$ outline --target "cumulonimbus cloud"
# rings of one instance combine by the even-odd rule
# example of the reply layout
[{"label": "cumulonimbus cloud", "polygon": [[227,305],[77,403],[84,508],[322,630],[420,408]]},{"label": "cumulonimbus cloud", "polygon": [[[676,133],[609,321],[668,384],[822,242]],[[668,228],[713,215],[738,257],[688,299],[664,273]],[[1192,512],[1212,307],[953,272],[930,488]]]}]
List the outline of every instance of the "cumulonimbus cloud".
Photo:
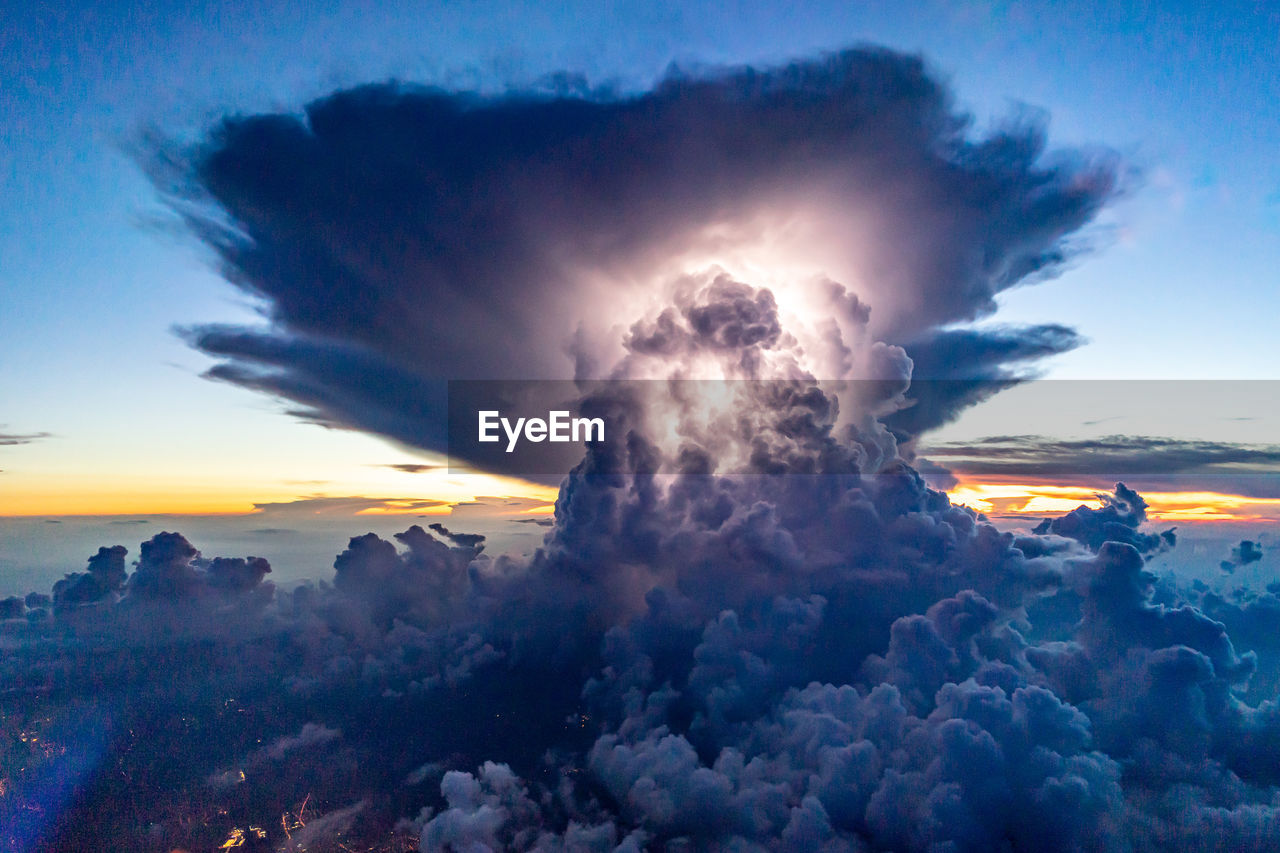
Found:
[{"label": "cumulonimbus cloud", "polygon": [[[444,379],[565,379],[604,374],[621,357],[622,329],[670,304],[672,282],[714,266],[773,294],[798,335],[814,313],[829,327],[811,329],[810,371],[827,380],[860,375],[846,360],[815,356],[831,332],[903,347],[935,376],[1012,381],[1014,366],[1076,345],[1071,331],[1054,327],[956,332],[940,328],[988,316],[1005,289],[1053,274],[1070,255],[1079,231],[1118,190],[1117,166],[1106,152],[1047,151],[1043,122],[1028,113],[981,137],[918,57],[867,47],[776,67],[672,72],[644,92],[583,89],[570,94],[528,90],[481,94],[391,82],[342,90],[312,102],[301,112],[229,116],[193,149],[164,149],[148,161],[171,206],[218,256],[227,278],[261,300],[269,325],[257,328],[196,326],[185,331],[193,345],[219,360],[209,375],[292,400],[302,417],[380,434],[440,451]],[[932,426],[969,397],[919,400],[901,429]],[[832,279],[848,295],[831,302]]]},{"label": "cumulonimbus cloud", "polygon": [[[458,372],[501,376],[519,353],[532,375],[633,373],[701,360],[751,376],[778,367],[785,381],[753,384],[744,397],[745,432],[692,429],[670,454],[623,382],[591,399],[628,429],[626,442],[590,450],[563,481],[543,545],[530,556],[494,555],[482,537],[439,525],[351,537],[328,580],[278,591],[254,558],[206,558],[175,532],[148,539],[131,574],[122,551],[106,547],[50,595],[1,602],[0,701],[32,725],[13,753],[21,770],[0,811],[15,846],[80,851],[109,838],[122,848],[216,847],[231,832],[262,831],[271,845],[487,850],[1268,849],[1280,846],[1280,588],[1225,595],[1154,576],[1145,557],[1176,542],[1145,527],[1143,497],[1120,484],[1098,510],[1080,508],[1034,532],[1005,532],[926,485],[875,418],[846,432],[819,381],[823,364],[885,368],[867,399],[883,402],[908,392],[912,355],[962,381],[994,376],[1075,341],[1059,326],[968,333],[943,326],[984,316],[999,290],[1048,270],[1114,186],[1110,168],[1042,162],[1043,135],[1032,128],[973,142],[917,59],[858,50],[779,69],[674,77],[641,95],[482,96],[382,85],[334,94],[305,113],[230,119],[191,161],[200,196],[231,216],[226,228],[183,206],[239,284],[265,298],[266,329],[195,330],[192,340],[224,359],[221,375],[296,400],[318,418],[430,445],[430,405],[397,406],[397,397]],[[779,209],[846,237],[805,296],[727,269],[742,233],[773,237]],[[720,270],[670,267],[712,247]],[[610,330],[585,327],[596,307],[617,303]],[[833,326],[788,309],[819,299]],[[745,458],[749,476],[723,475],[729,457]],[[623,269],[637,278],[588,288]],[[955,407],[965,396],[918,406]],[[502,339],[491,351],[478,329]]]}]

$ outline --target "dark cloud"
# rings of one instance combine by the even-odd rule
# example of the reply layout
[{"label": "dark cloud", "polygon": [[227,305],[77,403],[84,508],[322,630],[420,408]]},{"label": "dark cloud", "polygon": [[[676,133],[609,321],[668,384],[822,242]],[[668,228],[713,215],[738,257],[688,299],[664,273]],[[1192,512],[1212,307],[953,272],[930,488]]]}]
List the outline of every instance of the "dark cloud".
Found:
[{"label": "dark cloud", "polygon": [[52,433],[44,432],[22,434],[8,433],[0,432],[0,446],[14,446],[26,444],[46,438],[51,437]]},{"label": "dark cloud", "polygon": [[183,332],[188,341],[208,354],[230,359],[210,369],[206,375],[295,401],[305,408],[288,410],[290,414],[308,422],[331,428],[353,427],[381,434],[415,447],[446,449],[444,425],[447,411],[446,385],[421,378],[410,371],[385,362],[380,356],[355,345],[314,341],[237,328],[203,327]]},{"label": "dark cloud", "polygon": [[52,598],[56,606],[73,606],[97,602],[122,591],[127,574],[125,566],[126,548],[118,546],[100,547],[95,555],[89,558],[86,573],[70,573],[54,585]]},{"label": "dark cloud", "polygon": [[[194,150],[161,150],[149,163],[173,208],[218,256],[228,279],[265,302],[269,328],[197,327],[185,332],[191,344],[220,360],[209,375],[295,401],[295,414],[318,423],[369,430],[417,447],[443,450],[443,380],[466,378],[570,378],[612,363],[619,353],[613,325],[635,321],[618,308],[663,304],[665,283],[692,270],[672,267],[672,258],[721,254],[758,243],[776,221],[802,232],[792,256],[829,258],[827,274],[864,283],[851,292],[825,278],[803,286],[812,299],[833,299],[834,312],[819,336],[864,328],[877,340],[902,345],[921,363],[964,351],[965,372],[1007,378],[1001,363],[1027,361],[1075,345],[1074,335],[1059,326],[969,333],[938,330],[991,314],[999,291],[1052,274],[1071,253],[1073,236],[1116,191],[1116,169],[1109,155],[1047,151],[1042,119],[1027,112],[980,139],[918,58],[865,47],[774,68],[707,69],[691,75],[674,71],[647,92],[558,87],[489,95],[394,83],[340,90],[291,113],[228,117]],[[678,310],[695,338],[715,347],[773,340],[778,324],[767,318],[775,296],[764,289],[733,305]],[[665,345],[672,315],[659,313],[632,333],[631,346],[650,351]],[[919,396],[909,418],[924,425],[950,416],[926,413],[932,401]],[[846,378],[847,362],[838,357],[819,366],[827,378]],[[964,400],[938,400],[949,411]]]},{"label": "dark cloud", "polygon": [[256,588],[271,570],[267,560],[259,557],[236,558],[216,557],[205,566],[206,580],[210,588],[224,591],[243,592]]},{"label": "dark cloud", "polygon": [[960,482],[951,470],[922,457],[912,460],[912,465],[931,486],[941,491],[949,491],[956,487]]},{"label": "dark cloud", "polygon": [[477,554],[483,548],[482,544],[486,537],[474,534],[451,532],[443,524],[437,523],[428,524],[429,529],[454,545],[466,549],[475,549]]},{"label": "dark cloud", "polygon": [[[58,607],[44,594],[6,605],[0,673],[6,742],[0,821],[16,849],[215,849],[235,831],[263,830],[262,847],[427,850],[1042,850],[1271,849],[1280,846],[1280,651],[1275,590],[1231,597],[1158,579],[1145,557],[1176,542],[1145,524],[1145,500],[1127,486],[1032,533],[1004,533],[934,489],[905,460],[883,419],[911,395],[912,358],[954,380],[1013,381],[1029,361],[1075,342],[1061,327],[963,332],[951,326],[989,313],[995,293],[1061,262],[1064,242],[1112,191],[1112,172],[1068,162],[1044,165],[1042,133],[1026,126],[973,142],[917,59],[864,50],[780,69],[674,76],[644,95],[471,95],[384,85],[337,93],[294,115],[229,119],[192,162],[200,184],[232,217],[232,231],[192,215],[240,285],[267,298],[269,330],[197,330],[192,339],[226,358],[219,375],[298,400],[318,419],[430,444],[432,401],[396,402],[455,372],[555,374],[560,348],[530,346],[534,327],[552,340],[595,309],[635,295],[606,289],[592,303],[570,270],[642,270],[710,222],[812,193],[866,259],[874,293],[818,280],[818,332],[786,313],[787,293],[716,272],[681,270],[676,288],[616,322],[613,358],[584,332],[569,350],[607,375],[679,379],[700,362],[744,382],[728,416],[698,420],[695,404],[677,410],[678,443],[670,447],[638,384],[612,383],[579,401],[623,430],[625,441],[590,447],[560,485],[553,522],[532,556],[493,555],[463,521],[351,537],[326,580],[277,591],[255,558],[205,558],[177,532],[152,537],[126,579],[111,548],[89,568],[120,588],[91,606]],[[847,400],[823,389],[812,348],[873,382]],[[954,411],[963,397],[925,398],[917,387],[921,424]],[[262,508],[286,513],[369,505],[339,497]],[[869,211],[864,233],[838,202],[852,199]],[[506,498],[483,498],[470,510],[515,509]]]},{"label": "dark cloud", "polygon": [[[314,801],[330,841],[400,850],[415,837],[421,849],[833,849],[1116,849],[1273,844],[1280,720],[1268,698],[1240,699],[1253,679],[1280,679],[1273,594],[1237,601],[1156,584],[1141,551],[1174,543],[1145,529],[1142,496],[1120,485],[1099,510],[1073,511],[1038,534],[1003,534],[931,489],[902,462],[865,476],[818,441],[766,449],[774,476],[717,477],[714,453],[672,475],[595,475],[592,450],[564,484],[545,543],[531,558],[490,557],[480,536],[414,525],[393,540],[357,535],[335,561],[333,581],[276,592],[249,559],[204,558],[179,534],[161,533],[144,543],[135,573],[122,579],[123,549],[102,549],[89,567],[123,589],[101,606],[35,613],[38,600],[5,604],[10,638],[39,637],[2,661],[11,710],[64,707],[48,690],[87,702],[100,682],[150,701],[110,706],[105,762],[74,766],[24,750],[11,803],[30,802],[42,773],[77,775],[85,793],[43,823],[25,817],[8,825],[53,849],[83,848],[83,828],[141,849],[217,845],[236,826],[267,826],[271,844],[288,845],[289,816]],[[794,398],[777,397],[760,422],[790,425]],[[126,800],[130,784],[154,786],[158,766],[168,768],[164,792]],[[48,721],[31,724],[60,747],[79,736]],[[642,431],[626,452],[648,453]]]},{"label": "dark cloud", "polygon": [[1220,566],[1223,571],[1232,572],[1238,567],[1244,566],[1261,560],[1263,551],[1259,543],[1252,540],[1243,540],[1237,545],[1232,547],[1228,560],[1221,561]]},{"label": "dark cloud", "polygon": [[436,465],[413,463],[394,463],[383,465],[385,467],[405,473],[417,474],[436,470],[440,470],[442,466]]},{"label": "dark cloud", "polygon": [[441,617],[467,587],[468,568],[484,549],[484,536],[469,534],[452,534],[440,524],[432,524],[430,528],[450,543],[445,544],[416,525],[394,537],[408,548],[407,554],[398,554],[395,545],[371,533],[352,538],[347,549],[336,558],[334,563],[336,588],[357,594],[372,603],[371,613],[377,621],[389,623],[397,614],[419,608],[435,617]]},{"label": "dark cloud", "polygon": [[912,377],[907,406],[886,420],[890,427],[906,436],[915,436],[935,429],[953,420],[963,409],[983,401],[1005,389],[1033,377],[1025,365],[1073,349],[1082,343],[1082,339],[1070,328],[1055,324],[1038,326],[937,330],[903,344],[912,361]]},{"label": "dark cloud", "polygon": [[[30,766],[79,775],[87,792],[44,825],[25,818],[6,825],[61,850],[83,848],[84,828],[135,845],[216,844],[234,819],[262,826],[314,791],[328,806],[305,831],[374,843],[390,838],[403,817],[424,850],[482,844],[494,849],[819,848],[1056,845],[1064,849],[1118,847],[1159,819],[1178,837],[1204,837],[1195,808],[1163,814],[1139,804],[1199,781],[1225,806],[1213,831],[1227,843],[1247,832],[1250,802],[1209,775],[1239,772],[1242,789],[1262,774],[1219,749],[1189,754],[1207,769],[1125,787],[1120,768],[1151,752],[1122,738],[1125,728],[1160,734],[1169,710],[1195,704],[1189,689],[1226,696],[1216,685],[1245,677],[1247,667],[1211,621],[1145,604],[1140,559],[1129,545],[1104,547],[1095,557],[1061,540],[1002,535],[932,491],[905,466],[864,478],[821,443],[788,447],[760,463],[783,475],[736,480],[693,473],[660,486],[652,477],[595,477],[590,456],[563,489],[546,546],[528,562],[485,558],[477,538],[412,526],[393,544],[371,534],[354,538],[335,563],[334,584],[274,596],[271,610],[225,609],[250,593],[234,584],[225,600],[191,594],[205,576],[242,576],[250,561],[207,562],[177,533],[147,541],[121,607],[107,613],[98,647],[37,645],[5,661],[7,684],[37,690],[51,672],[65,690],[86,691],[98,679],[156,696],[144,707],[115,708],[108,765],[69,766],[55,757]],[[1083,628],[1067,645],[1032,646],[1011,624],[1026,602],[1068,584],[1085,603]],[[1177,681],[1176,661],[1150,654],[1150,695],[1122,709],[1106,702],[1125,682],[1099,686],[1100,677],[1132,650],[1184,648],[1193,656],[1191,688]],[[444,764],[432,795],[401,784],[423,762]],[[160,799],[122,799],[130,783],[152,786],[161,765],[171,780]],[[148,632],[162,612],[181,617],[192,638]],[[1183,724],[1157,744],[1159,754],[1181,758],[1187,729]],[[201,825],[188,817],[209,801],[229,811]],[[26,772],[12,801],[30,802],[38,775]],[[211,786],[230,761],[242,766],[230,787]],[[46,726],[40,734],[62,745],[74,735]],[[192,750],[190,720],[200,720],[202,749]],[[1110,736],[1108,752],[1094,745],[1094,726]],[[791,402],[779,399],[778,420],[790,422]],[[198,666],[211,643],[217,667]]]},{"label": "dark cloud", "polygon": [[201,580],[195,561],[200,553],[180,533],[161,532],[141,545],[141,555],[135,572],[130,580],[130,593],[142,597],[182,597],[194,594]]},{"label": "dark cloud", "polygon": [[956,469],[977,476],[1017,475],[1036,473],[1048,476],[1078,474],[1095,475],[1099,472],[1118,471],[1140,474],[1164,474],[1202,471],[1212,466],[1250,466],[1273,474],[1280,463],[1280,446],[1138,436],[1114,435],[1093,439],[1070,440],[1031,435],[990,436],[973,442],[929,444],[926,453],[936,459],[962,459],[964,463],[953,463]]},{"label": "dark cloud", "polygon": [[1173,546],[1177,542],[1173,528],[1158,534],[1142,532],[1141,528],[1146,519],[1147,502],[1136,492],[1122,483],[1117,483],[1113,494],[1098,493],[1102,506],[1096,509],[1082,504],[1065,515],[1044,520],[1034,529],[1037,534],[1053,534],[1073,539],[1095,550],[1107,542],[1129,544],[1140,554],[1150,554]]},{"label": "dark cloud", "polygon": [[449,505],[447,501],[413,498],[346,496],[333,496],[301,498],[289,501],[255,503],[255,511],[265,516],[289,518],[299,516],[324,515],[353,515],[363,510],[384,509],[393,506],[402,511],[422,510]]},{"label": "dark cloud", "polygon": [[[207,594],[238,595],[260,590],[270,593],[271,589],[262,585],[265,575],[272,572],[268,561],[260,557],[203,559],[195,547],[179,533],[161,532],[141,544],[136,569],[127,579],[128,600],[165,601],[194,599]],[[124,583],[123,561],[125,549],[116,545],[111,551],[113,577]],[[90,571],[94,572],[94,560],[105,561],[104,553],[108,549],[100,549],[98,556],[90,560]]]},{"label": "dark cloud", "polygon": [[991,478],[1019,482],[1049,481],[1059,483],[1091,485],[1102,479],[1122,477],[1149,490],[1189,490],[1214,491],[1258,497],[1280,497],[1280,446],[1127,435],[1114,435],[1093,439],[1061,439],[1035,435],[1001,435],[964,442],[926,444],[919,452],[955,473],[973,479]]}]

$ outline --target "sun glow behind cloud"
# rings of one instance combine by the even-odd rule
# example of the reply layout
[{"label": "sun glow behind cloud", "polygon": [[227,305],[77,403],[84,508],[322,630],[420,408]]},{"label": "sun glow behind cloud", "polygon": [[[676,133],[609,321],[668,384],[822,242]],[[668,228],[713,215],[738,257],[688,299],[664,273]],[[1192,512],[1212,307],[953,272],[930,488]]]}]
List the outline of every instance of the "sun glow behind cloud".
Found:
[{"label": "sun glow behind cloud", "polygon": [[[865,276],[859,248],[867,241],[846,197],[838,205],[825,197],[832,189],[815,186],[811,192],[773,198],[753,212],[738,211],[733,215],[683,233],[679,239],[623,266],[575,270],[583,283],[583,298],[593,302],[587,315],[598,319],[597,327],[580,329],[597,349],[601,365],[611,365],[624,355],[621,345],[633,323],[672,306],[672,295],[694,280],[722,274],[750,286],[768,290],[776,304],[782,327],[799,340],[804,354],[804,367],[819,379],[848,379],[848,367],[828,350],[832,326],[841,327],[847,345],[862,337],[857,321],[833,310],[829,284],[836,281],[863,303],[884,301],[883,315],[891,311],[890,294],[874,293]],[[687,365],[682,377],[701,379],[746,378],[726,375],[723,363],[713,360]]]},{"label": "sun glow behind cloud", "polygon": [[[695,248],[675,258],[665,275],[671,275],[673,270],[695,272],[719,268],[733,277],[757,287],[768,288],[776,300],[784,327],[793,332],[810,330],[815,322],[831,321],[830,311],[820,297],[820,281],[827,279],[836,279],[865,300],[869,296],[857,266],[848,255],[831,251],[831,246],[847,244],[848,234],[838,240],[822,215],[816,212],[796,210],[787,215],[775,211],[772,216],[761,215],[746,224],[736,225],[723,224],[707,228]],[[824,379],[841,378],[833,376],[819,376]]]}]

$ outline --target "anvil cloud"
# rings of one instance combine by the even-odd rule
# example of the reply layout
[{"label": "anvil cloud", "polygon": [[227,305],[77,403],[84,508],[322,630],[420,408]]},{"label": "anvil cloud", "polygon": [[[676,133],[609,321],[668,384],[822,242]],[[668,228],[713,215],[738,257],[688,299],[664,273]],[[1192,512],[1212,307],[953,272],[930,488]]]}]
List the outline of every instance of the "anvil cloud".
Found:
[{"label": "anvil cloud", "polygon": [[[579,88],[481,94],[387,82],[335,92],[293,113],[229,116],[199,146],[162,149],[148,164],[174,209],[217,254],[228,279],[260,299],[269,325],[258,328],[196,326],[185,331],[193,345],[220,360],[209,375],[290,399],[302,417],[382,434],[417,447],[442,450],[443,379],[566,379],[605,375],[621,354],[619,329],[666,307],[680,277],[719,264],[739,278],[760,267],[786,276],[774,294],[780,304],[816,308],[823,323],[802,315],[791,333],[812,335],[809,369],[822,379],[877,377],[876,368],[818,352],[817,342],[836,333],[848,347],[857,337],[903,347],[940,378],[1011,380],[1010,366],[1074,347],[1074,335],[1058,326],[953,332],[939,327],[989,316],[1000,291],[1053,274],[1070,255],[1079,231],[1118,190],[1116,163],[1106,152],[1047,152],[1043,123],[1027,114],[980,138],[919,58],[867,47],[777,67],[673,71],[646,92]],[[937,424],[973,397],[921,400],[903,431]]]}]

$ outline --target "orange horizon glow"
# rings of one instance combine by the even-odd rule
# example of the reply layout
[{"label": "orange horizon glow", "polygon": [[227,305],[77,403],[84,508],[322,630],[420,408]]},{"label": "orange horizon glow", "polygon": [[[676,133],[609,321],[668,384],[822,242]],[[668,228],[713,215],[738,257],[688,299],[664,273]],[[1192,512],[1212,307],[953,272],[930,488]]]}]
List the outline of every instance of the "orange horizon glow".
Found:
[{"label": "orange horizon glow", "polygon": [[[1082,487],[1044,484],[994,483],[964,482],[946,493],[953,503],[966,505],[980,513],[1007,516],[1025,515],[1031,517],[1066,513],[1082,505],[1097,509],[1103,504],[1099,495],[1103,490]],[[1269,523],[1280,521],[1280,499],[1254,497],[1207,491],[1163,492],[1140,492],[1148,504],[1147,515],[1150,520],[1183,522],[1212,521],[1258,522]]]},{"label": "orange horizon glow", "polygon": [[67,491],[51,489],[0,496],[0,517],[67,516],[183,515],[216,516],[250,515],[258,512],[254,504],[279,499],[284,496],[265,495],[246,497],[243,490],[230,491],[204,489],[188,491],[168,490],[161,492],[142,490],[125,493],[118,491],[105,492],[90,489]]},{"label": "orange horizon glow", "polygon": [[[250,517],[268,514],[266,510],[254,505],[268,501],[237,499],[220,501],[204,495],[172,497],[162,501],[144,497],[128,498],[105,505],[91,496],[80,499],[60,500],[53,504],[35,503],[15,508],[7,507],[0,503],[0,518],[72,517],[95,518],[110,518],[126,516],[191,516]],[[471,504],[470,498],[422,507],[423,499],[386,499],[381,504],[362,508],[349,513],[353,516],[451,516],[457,506]],[[506,515],[549,515],[554,512],[554,504],[549,503],[511,510]],[[526,494],[504,494],[493,496],[498,498],[543,500],[543,496]],[[325,510],[316,509],[314,515],[328,514]],[[299,497],[297,503],[304,503],[309,498]],[[364,496],[332,496],[360,499]]]},{"label": "orange horizon glow", "polygon": [[[419,499],[394,499],[385,501],[382,505],[358,510],[354,515],[412,515],[417,516],[430,515],[449,516],[456,506],[468,503],[468,501],[460,501],[424,507]],[[504,514],[516,515],[549,514],[554,511],[554,503],[510,511]],[[495,497],[515,499],[514,498],[542,499],[542,495],[524,494],[516,495],[500,495]]]},{"label": "orange horizon glow", "polygon": [[[52,477],[40,483],[25,483],[22,492],[0,491],[0,517],[101,517],[161,515],[204,516],[255,516],[267,514],[274,508],[296,504],[302,509],[307,501],[316,501],[315,514],[344,513],[355,515],[450,515],[456,506],[470,504],[482,495],[524,501],[512,514],[548,512],[556,497],[557,488],[516,480],[482,475],[451,484],[436,483],[423,488],[421,494],[375,498],[359,487],[365,483],[338,484],[322,492],[304,493],[286,484],[260,487],[208,482],[184,484],[120,478],[103,482],[96,479],[73,481]],[[323,506],[323,500],[349,503],[351,508]],[[391,489],[380,488],[378,494],[386,495]],[[531,510],[528,502],[537,502]]]},{"label": "orange horizon glow", "polygon": [[[551,515],[559,489],[539,484],[484,476],[481,483],[466,478],[444,489],[437,485],[415,496],[375,497],[339,487],[323,493],[301,493],[287,484],[250,490],[228,483],[178,484],[143,480],[131,483],[86,481],[72,483],[54,477],[20,494],[0,493],[0,517],[60,516],[103,517],[136,515],[255,516],[269,512],[272,507],[296,503],[301,511],[307,501],[318,501],[314,513],[371,516],[418,515],[447,517],[482,494],[523,501],[503,514],[515,515]],[[986,515],[1035,517],[1067,513],[1081,505],[1100,508],[1100,489],[1049,483],[962,482],[947,493],[952,503],[966,505]],[[1280,522],[1280,500],[1206,491],[1141,492],[1148,505],[1148,516],[1152,521]],[[350,502],[350,506],[325,507],[320,501]]]}]

